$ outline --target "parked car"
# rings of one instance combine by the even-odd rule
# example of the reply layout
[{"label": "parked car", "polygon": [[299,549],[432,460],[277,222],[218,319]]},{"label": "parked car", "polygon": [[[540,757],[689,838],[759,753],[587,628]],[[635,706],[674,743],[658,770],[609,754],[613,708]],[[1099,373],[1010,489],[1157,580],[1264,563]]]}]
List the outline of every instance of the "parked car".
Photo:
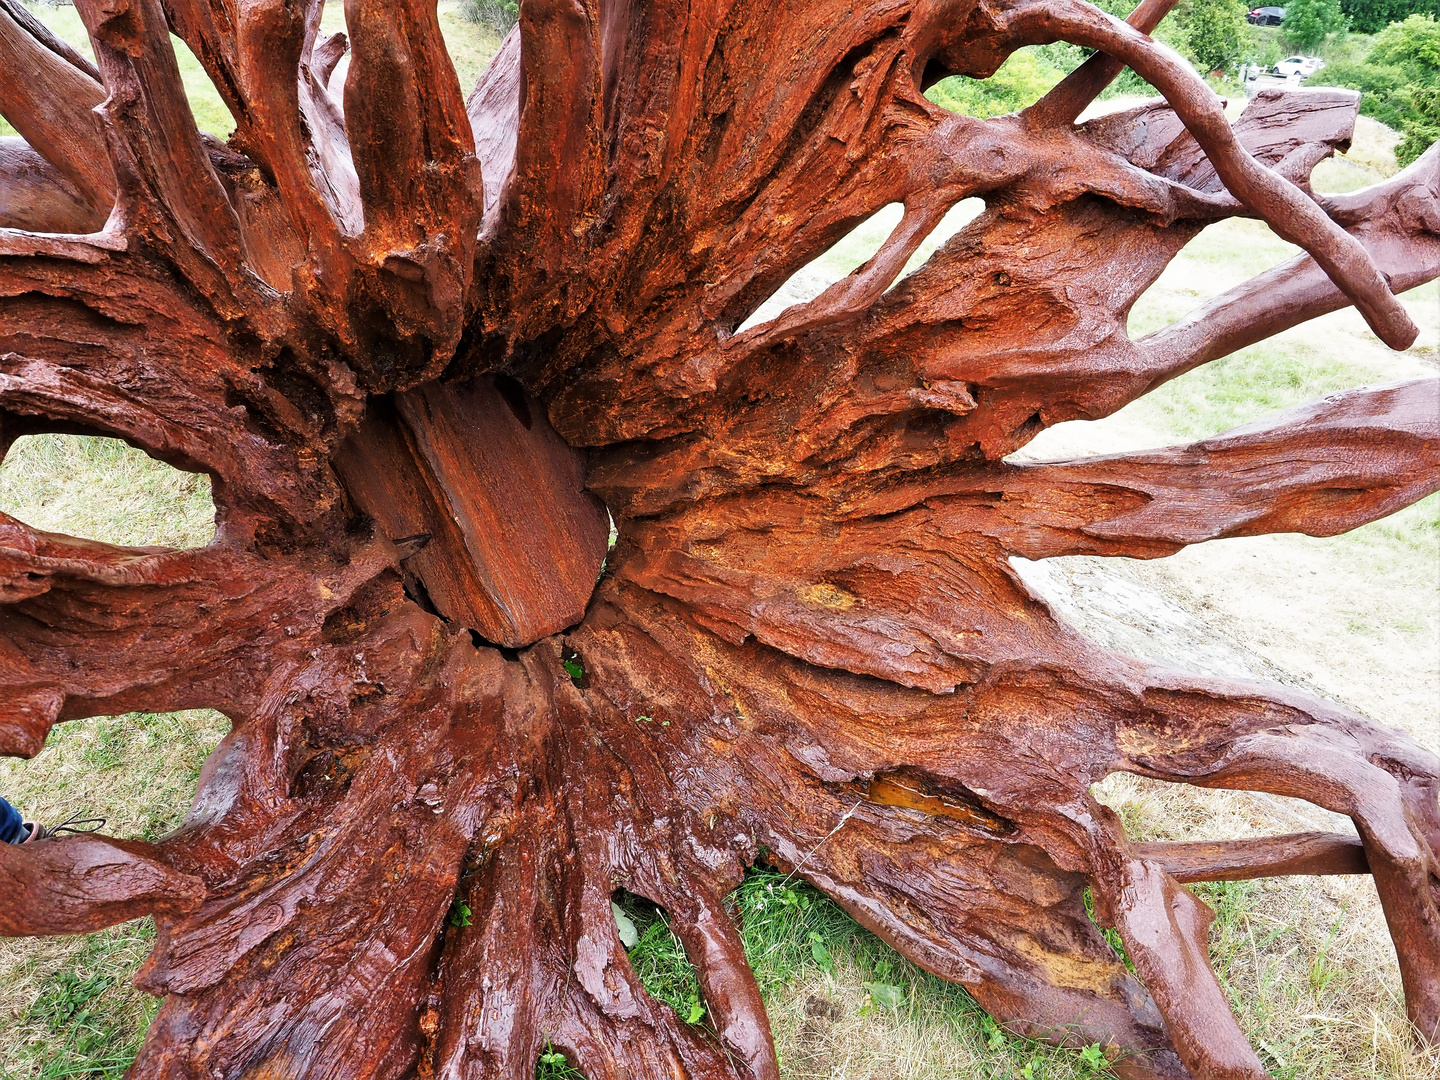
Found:
[{"label": "parked car", "polygon": [[1285,9],[1281,7],[1267,6],[1250,10],[1246,16],[1247,21],[1253,25],[1259,25],[1278,26],[1282,24],[1285,16]]},{"label": "parked car", "polygon": [[1274,73],[1279,76],[1288,77],[1298,74],[1300,78],[1307,78],[1325,65],[1324,59],[1316,57],[1292,56],[1276,63],[1274,67]]}]

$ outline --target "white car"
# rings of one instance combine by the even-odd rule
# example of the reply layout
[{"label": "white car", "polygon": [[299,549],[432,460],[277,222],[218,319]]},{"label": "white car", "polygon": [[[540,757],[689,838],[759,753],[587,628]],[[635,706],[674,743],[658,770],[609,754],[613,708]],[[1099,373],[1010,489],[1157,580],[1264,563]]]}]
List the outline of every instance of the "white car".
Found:
[{"label": "white car", "polygon": [[1325,61],[1317,57],[1293,56],[1276,63],[1274,67],[1275,74],[1287,78],[1297,74],[1302,79],[1308,77],[1325,66]]}]

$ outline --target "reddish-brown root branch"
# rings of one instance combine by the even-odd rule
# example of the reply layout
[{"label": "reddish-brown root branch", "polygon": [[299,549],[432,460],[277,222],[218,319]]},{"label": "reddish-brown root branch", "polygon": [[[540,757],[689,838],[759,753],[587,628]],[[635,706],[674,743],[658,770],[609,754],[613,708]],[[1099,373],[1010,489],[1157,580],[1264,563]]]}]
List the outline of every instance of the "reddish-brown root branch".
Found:
[{"label": "reddish-brown root branch", "polygon": [[1139,973],[1163,1014],[1181,1060],[1192,1075],[1210,1080],[1262,1080],[1269,1075],[1238,1026],[1210,964],[1206,935],[1214,913],[1160,869],[1135,858],[1124,861],[1109,897],[1116,924]]},{"label": "reddish-brown root branch", "polygon": [[1203,148],[1228,189],[1284,238],[1305,248],[1355,305],[1378,336],[1393,348],[1405,349],[1419,332],[1362,246],[1331,221],[1302,191],[1253,160],[1236,140],[1215,96],[1186,63],[1166,52],[1134,28],[1078,0],[1051,0],[1044,4],[1021,4],[1004,15],[1007,48],[1059,38],[1095,48],[1122,60],[1163,93]]},{"label": "reddish-brown root branch", "polygon": [[12,16],[8,5],[0,9],[0,112],[36,151],[65,175],[97,213],[108,213],[115,200],[116,183],[98,124],[90,111],[107,96],[97,77],[52,49]]},{"label": "reddish-brown root branch", "polygon": [[1221,880],[1229,881],[1290,875],[1345,875],[1370,873],[1362,842],[1356,837],[1336,833],[1310,832],[1280,836],[1227,841],[1162,842],[1131,844],[1135,856],[1161,869],[1181,883]]},{"label": "reddish-brown root branch", "polygon": [[[1182,319],[1138,342],[1146,356],[1147,381],[1140,393],[1191,369],[1350,303],[1310,257],[1301,255],[1232,289]],[[1440,148],[1433,147],[1399,175],[1358,194],[1326,201],[1332,216],[1360,239],[1398,294],[1418,286],[1440,275]]]},{"label": "reddish-brown root branch", "polygon": [[93,0],[82,0],[78,10],[86,22],[109,95],[99,111],[109,131],[110,158],[125,195],[124,209],[128,227],[149,233],[153,242],[161,243],[186,278],[204,294],[222,317],[235,318],[262,301],[248,290],[243,275],[243,245],[238,219],[207,155],[192,114],[159,0],[135,0],[119,15]]},{"label": "reddish-brown root branch", "polygon": [[80,234],[98,231],[105,224],[105,213],[92,207],[65,176],[19,137],[0,137],[0,191],[5,195],[0,207],[0,228],[25,230],[35,232]]},{"label": "reddish-brown root branch", "polygon": [[[1261,98],[1232,133],[1205,92],[1148,39],[1071,0],[1016,5],[941,33],[944,57],[985,67],[1024,41],[1073,37],[1133,64],[1176,102],[1066,131],[1034,119],[1066,117],[1116,66],[1099,57],[1025,120],[948,120],[918,95],[939,12],[822,0],[803,13],[825,32],[792,41],[793,21],[763,9],[650,6],[642,27],[616,9],[532,2],[465,116],[432,8],[349,3],[355,46],[342,111],[329,86],[340,44],[318,44],[319,3],[136,0],[126,12],[82,2],[110,93],[101,141],[92,74],[0,0],[0,51],[40,72],[29,84],[0,65],[3,107],[29,112],[28,145],[100,215],[120,185],[111,231],[86,239],[0,234],[0,440],[56,427],[117,435],[215,478],[221,537],[198,553],[107,548],[0,522],[0,749],[33,754],[54,721],[133,708],[221,707],[236,725],[208,763],[186,825],[156,846],[91,837],[0,852],[0,893],[41,890],[52,902],[0,921],[0,932],[51,932],[155,912],[160,938],[141,985],[169,996],[134,1074],[525,1080],[548,1043],[591,1075],[773,1080],[779,1071],[759,993],[722,899],[764,847],[909,956],[965,986],[1015,1031],[1118,1050],[1131,1077],[1258,1076],[1204,954],[1205,910],[1176,879],[1362,866],[1346,841],[1284,838],[1201,849],[1132,845],[1088,791],[1111,770],[1301,795],[1353,816],[1397,943],[1411,1015],[1427,1036],[1440,1026],[1436,875],[1440,762],[1338,710],[1149,669],[1096,651],[1025,590],[1006,556],[1081,550],[1150,555],[1201,539],[1281,528],[1332,532],[1394,509],[1433,488],[1438,438],[1425,383],[1358,393],[1176,452],[1020,468],[990,464],[1057,419],[1099,414],[1274,322],[1249,290],[1134,348],[1122,329],[1128,307],[1201,222],[1241,210],[1223,189],[1311,248],[1328,278],[1299,265],[1270,278],[1308,313],[1350,295],[1394,343],[1408,331],[1380,270],[1424,256],[1395,283],[1435,276],[1435,158],[1378,193],[1316,205],[1289,183],[1349,137],[1354,97],[1327,94],[1302,123],[1280,98]],[[623,536],[578,628],[529,644],[577,615],[594,568],[576,559],[560,616],[492,650],[404,564],[424,538],[364,494],[378,486],[334,458],[372,396],[394,405],[447,497],[486,462],[454,447],[517,426],[545,433],[521,387],[487,381],[510,411],[445,420],[460,390],[427,382],[500,366],[538,388],[571,443],[597,447],[590,484],[612,498]],[[697,969],[710,1021],[693,1026],[647,996],[619,941],[609,904],[617,887],[657,902]],[[727,336],[787,275],[885,203],[900,200],[907,217],[869,267],[755,335]],[[231,148],[195,134],[167,38],[167,19],[200,57],[238,121]],[[884,292],[943,209],[979,190],[992,206],[917,275]],[[1126,938],[1143,980],[1127,970],[1085,913],[1085,889]],[[580,490],[573,454],[565,490],[588,507],[583,547],[599,557],[604,517]]]},{"label": "reddish-brown root branch", "polygon": [[94,930],[145,915],[176,915],[197,909],[207,893],[202,879],[173,869],[164,859],[163,850],[144,842],[85,836],[0,847],[0,936],[69,934]]}]

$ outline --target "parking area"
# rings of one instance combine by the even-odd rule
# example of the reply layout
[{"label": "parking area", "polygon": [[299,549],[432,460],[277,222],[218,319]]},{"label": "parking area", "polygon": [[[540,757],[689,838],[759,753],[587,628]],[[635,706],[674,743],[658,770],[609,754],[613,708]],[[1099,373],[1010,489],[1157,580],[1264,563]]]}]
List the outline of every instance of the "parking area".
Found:
[{"label": "parking area", "polygon": [[1252,96],[1259,91],[1266,88],[1279,87],[1294,89],[1305,85],[1306,80],[1298,76],[1283,77],[1265,73],[1252,80],[1248,80],[1245,85],[1247,96]]}]

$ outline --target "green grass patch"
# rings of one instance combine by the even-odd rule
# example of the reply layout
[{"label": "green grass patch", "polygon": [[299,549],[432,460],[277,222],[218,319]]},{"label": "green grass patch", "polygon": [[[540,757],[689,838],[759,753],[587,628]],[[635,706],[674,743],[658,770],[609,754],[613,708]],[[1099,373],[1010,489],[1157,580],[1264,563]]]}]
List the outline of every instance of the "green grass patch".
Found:
[{"label": "green grass patch", "polygon": [[1186,438],[1204,438],[1331,393],[1386,378],[1383,372],[1317,351],[1306,344],[1272,340],[1241,350],[1230,356],[1204,365],[1161,386],[1130,407],[1146,422]]},{"label": "green grass patch", "polygon": [[586,1080],[583,1073],[571,1064],[565,1054],[547,1043],[546,1047],[537,1060],[536,1073],[536,1080]]},{"label": "green grass patch", "polygon": [[215,510],[208,476],[180,471],[117,439],[73,435],[43,434],[18,438],[0,464],[0,510],[33,527],[128,546],[198,547],[210,542],[215,532]]},{"label": "green grass patch", "polygon": [[[725,903],[739,926],[745,952],[763,997],[771,1008],[793,994],[797,985],[818,981],[854,1004],[856,1017],[878,1029],[913,1028],[917,1036],[938,1026],[964,1060],[986,1068],[988,1076],[1059,1080],[1113,1075],[1099,1046],[1065,1049],[1013,1036],[999,1027],[963,988],[932,975],[905,959],[856,922],[833,901],[808,884],[762,867],[753,868]],[[619,902],[626,917],[633,922],[639,939],[629,951],[630,962],[651,996],[672,1006],[686,1021],[708,1024],[695,975],[663,912],[645,900],[624,894]],[[570,1074],[540,1072],[546,1080],[557,1080]],[[929,1071],[915,1075],[937,1076],[949,1074]],[[782,1076],[791,1074],[782,1059]]]},{"label": "green grass patch", "polygon": [[[1433,592],[1436,584],[1436,567],[1440,565],[1440,494],[1434,494],[1381,520],[1375,521],[1335,538],[1331,542],[1345,545],[1367,569],[1376,573],[1401,575],[1416,586]],[[1428,628],[1419,618],[1398,624],[1396,628],[1411,633],[1427,632]]]},{"label": "green grass patch", "polygon": [[[8,1015],[12,1023],[0,1049],[0,1080],[58,1080],[62,1077],[118,1080],[132,1061],[160,1002],[134,988],[130,983],[154,943],[154,925],[147,918],[88,934],[61,938],[0,943],[6,977],[0,988],[0,1016]],[[203,762],[230,726],[224,717],[208,710],[166,714],[134,714],[69,722],[53,728],[44,750],[32,761],[0,760],[0,792],[34,820],[52,824],[70,815],[106,817],[108,834],[157,841],[179,825],[188,811]]]},{"label": "green grass patch", "polygon": [[19,1017],[18,1037],[7,1040],[7,1060],[0,1064],[0,1079],[9,1080],[59,1080],[66,1077],[93,1080],[119,1080],[134,1059],[160,1002],[135,990],[129,983],[152,947],[155,934],[152,921],[144,919],[85,936],[79,948],[52,970],[30,971],[37,992]]},{"label": "green grass patch", "polygon": [[[621,910],[616,917],[624,936],[635,942],[627,948],[631,965],[650,996],[671,1006],[683,1020],[693,1024],[700,1023],[706,1014],[696,974],[664,911],[643,898],[624,893],[618,902]],[[634,931],[633,937],[626,933],[624,918],[629,919]]]}]

